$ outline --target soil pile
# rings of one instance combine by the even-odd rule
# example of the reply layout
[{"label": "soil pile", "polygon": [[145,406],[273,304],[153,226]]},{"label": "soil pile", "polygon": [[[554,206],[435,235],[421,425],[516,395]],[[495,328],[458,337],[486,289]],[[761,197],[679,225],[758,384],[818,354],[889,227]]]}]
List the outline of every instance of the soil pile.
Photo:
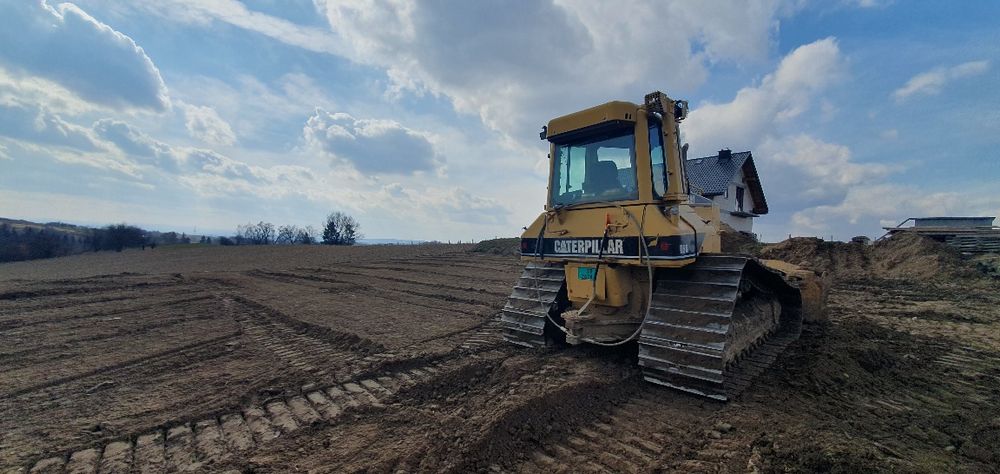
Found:
[{"label": "soil pile", "polygon": [[484,240],[475,245],[471,250],[473,252],[509,256],[520,256],[520,238],[500,238],[498,239]]},{"label": "soil pile", "polygon": [[952,247],[918,235],[909,233],[902,233],[889,239],[881,241],[871,247],[871,255],[872,271],[878,276],[886,278],[913,279],[963,278],[979,276],[973,266],[963,260],[960,253]]},{"label": "soil pile", "polygon": [[759,242],[753,234],[737,231],[728,225],[723,223],[720,234],[721,242],[721,252],[730,254],[758,255],[764,246],[761,242]]},{"label": "soil pile", "polygon": [[836,242],[829,242],[813,237],[795,237],[766,248],[761,252],[762,258],[786,261],[798,265],[839,278],[850,277],[862,277],[868,273],[869,263],[868,249],[864,245],[850,243]]},{"label": "soil pile", "polygon": [[838,279],[864,278],[906,279],[927,280],[976,277],[981,275],[972,265],[964,261],[959,253],[952,248],[927,238],[914,234],[902,233],[892,238],[878,242],[874,245],[865,245],[860,243],[828,242],[818,238],[793,238],[767,248],[762,253],[762,258],[782,260],[809,268],[819,272],[824,272]]}]

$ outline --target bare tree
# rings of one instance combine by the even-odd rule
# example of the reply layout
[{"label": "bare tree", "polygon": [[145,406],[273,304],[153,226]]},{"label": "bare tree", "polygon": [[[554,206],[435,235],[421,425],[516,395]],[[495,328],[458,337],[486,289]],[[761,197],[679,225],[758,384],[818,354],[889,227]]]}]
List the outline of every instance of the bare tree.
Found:
[{"label": "bare tree", "polygon": [[257,224],[250,223],[238,226],[235,239],[238,243],[254,245],[268,245],[274,243],[275,233],[275,225],[261,221]]},{"label": "bare tree", "polygon": [[284,225],[279,227],[278,226],[277,234],[275,238],[275,243],[281,245],[291,245],[297,243],[297,237],[301,229],[294,225]]},{"label": "bare tree", "polygon": [[338,211],[330,214],[327,218],[322,235],[324,244],[331,245],[354,245],[357,239],[362,237],[359,231],[361,226],[353,217]]},{"label": "bare tree", "polygon": [[304,228],[299,228],[296,234],[295,238],[295,242],[299,244],[308,245],[315,244],[317,240],[316,238],[317,232],[313,226],[307,226]]}]

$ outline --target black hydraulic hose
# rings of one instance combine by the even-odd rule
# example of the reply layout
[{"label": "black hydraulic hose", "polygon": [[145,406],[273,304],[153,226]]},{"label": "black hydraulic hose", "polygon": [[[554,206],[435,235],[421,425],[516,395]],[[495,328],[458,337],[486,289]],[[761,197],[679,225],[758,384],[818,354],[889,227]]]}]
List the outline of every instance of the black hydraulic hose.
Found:
[{"label": "black hydraulic hose", "polygon": [[543,220],[543,224],[536,240],[536,247],[535,252],[536,256],[540,259],[544,259],[544,234],[547,226],[548,218],[547,214]]}]

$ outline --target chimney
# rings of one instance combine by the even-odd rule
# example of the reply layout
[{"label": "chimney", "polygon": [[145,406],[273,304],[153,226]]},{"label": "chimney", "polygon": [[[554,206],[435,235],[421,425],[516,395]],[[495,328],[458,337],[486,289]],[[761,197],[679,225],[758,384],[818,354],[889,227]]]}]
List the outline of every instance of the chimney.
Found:
[{"label": "chimney", "polygon": [[732,153],[730,149],[722,149],[721,151],[720,149],[718,156],[720,161],[724,160],[728,160],[732,158]]}]

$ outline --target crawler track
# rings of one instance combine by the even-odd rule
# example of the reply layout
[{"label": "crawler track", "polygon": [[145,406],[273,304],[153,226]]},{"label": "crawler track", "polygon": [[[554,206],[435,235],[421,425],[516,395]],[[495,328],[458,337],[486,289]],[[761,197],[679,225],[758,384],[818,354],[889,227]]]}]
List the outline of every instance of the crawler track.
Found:
[{"label": "crawler track", "polygon": [[511,343],[531,348],[542,347],[546,344],[545,333],[549,312],[553,309],[560,291],[564,291],[565,277],[562,264],[538,263],[529,263],[524,269],[520,277],[514,285],[512,292],[502,310],[501,322],[505,329],[504,338]]},{"label": "crawler track", "polygon": [[[788,285],[778,273],[769,270],[749,257],[721,256],[699,256],[696,263],[679,269],[662,271],[658,274],[657,285],[639,340],[639,363],[643,366],[645,380],[672,388],[723,401],[733,398],[749,386],[801,332],[802,321],[800,296],[797,289]],[[737,313],[741,301],[747,298],[747,291],[772,293],[780,302],[780,316],[775,327],[758,336],[751,333],[744,335],[738,331],[759,331],[756,319],[743,320]],[[754,337],[747,348],[737,348],[734,355],[732,345],[747,337]]]}]

